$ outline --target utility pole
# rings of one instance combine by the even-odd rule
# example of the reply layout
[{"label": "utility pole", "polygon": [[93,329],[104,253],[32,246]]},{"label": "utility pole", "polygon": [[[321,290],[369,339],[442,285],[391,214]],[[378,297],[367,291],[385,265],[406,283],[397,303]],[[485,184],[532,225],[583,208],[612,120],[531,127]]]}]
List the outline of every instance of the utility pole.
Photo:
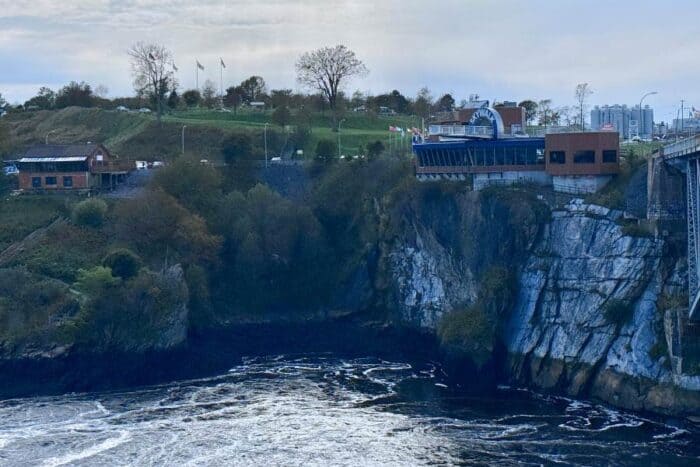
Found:
[{"label": "utility pole", "polygon": [[267,138],[267,128],[269,124],[270,123],[265,123],[264,126],[264,142],[265,162],[265,166],[267,169],[268,165],[268,157]]},{"label": "utility pole", "polygon": [[182,153],[184,156],[185,152],[185,133],[186,125],[184,125],[182,126],[181,135],[181,141]]},{"label": "utility pole", "polygon": [[341,157],[341,128],[342,124],[345,120],[346,119],[341,119],[338,124],[338,133],[337,137],[338,153],[338,159],[342,158]]}]

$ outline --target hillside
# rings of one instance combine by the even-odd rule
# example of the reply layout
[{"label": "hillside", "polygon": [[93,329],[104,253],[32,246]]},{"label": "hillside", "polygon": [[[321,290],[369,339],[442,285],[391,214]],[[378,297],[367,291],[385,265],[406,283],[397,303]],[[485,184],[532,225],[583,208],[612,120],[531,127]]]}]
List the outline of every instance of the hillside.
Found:
[{"label": "hillside", "polygon": [[[72,107],[56,111],[43,111],[19,113],[5,117],[10,130],[13,148],[17,151],[28,145],[44,143],[48,134],[49,141],[56,143],[93,142],[102,142],[116,155],[130,159],[172,159],[181,153],[181,133],[183,125],[187,127],[185,131],[186,152],[202,158],[213,160],[219,159],[222,140],[232,133],[249,132],[262,148],[265,122],[271,122],[271,112],[241,111],[234,113],[205,110],[178,111],[164,116],[162,123],[158,124],[154,115],[113,111],[94,108],[82,108]],[[418,126],[418,119],[414,117],[398,116],[392,117],[373,117],[363,114],[348,114],[344,119],[341,135],[342,154],[355,155],[360,152],[359,147],[375,141],[382,141],[387,149],[390,144],[389,125],[395,125],[405,127]],[[337,141],[337,133],[332,131],[330,114],[317,113],[310,115],[311,133],[304,146],[306,157],[313,155],[317,142],[322,139]],[[275,155],[283,148],[286,138],[285,129],[271,123],[268,127],[268,146],[270,155]],[[405,151],[410,147],[410,139],[406,136],[401,142]]]}]

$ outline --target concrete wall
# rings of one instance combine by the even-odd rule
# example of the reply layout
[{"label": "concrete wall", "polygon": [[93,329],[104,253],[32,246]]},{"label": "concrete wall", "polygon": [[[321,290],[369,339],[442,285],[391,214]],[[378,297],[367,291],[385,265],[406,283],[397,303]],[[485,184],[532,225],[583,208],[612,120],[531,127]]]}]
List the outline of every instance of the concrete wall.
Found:
[{"label": "concrete wall", "polygon": [[596,192],[607,184],[612,179],[613,175],[591,175],[585,176],[578,175],[574,176],[552,176],[552,185],[555,191],[567,193],[577,194],[592,193]]},{"label": "concrete wall", "polygon": [[479,190],[491,185],[508,185],[518,183],[533,183],[544,186],[552,185],[552,177],[546,173],[541,171],[505,171],[503,172],[474,174],[473,184],[474,190]]}]

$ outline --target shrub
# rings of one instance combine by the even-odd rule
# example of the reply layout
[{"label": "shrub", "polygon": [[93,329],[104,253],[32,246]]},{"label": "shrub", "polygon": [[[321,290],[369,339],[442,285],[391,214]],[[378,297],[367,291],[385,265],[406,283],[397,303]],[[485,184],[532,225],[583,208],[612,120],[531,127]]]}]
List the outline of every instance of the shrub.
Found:
[{"label": "shrub", "polygon": [[117,285],[121,282],[119,278],[114,277],[110,268],[101,266],[97,266],[89,270],[79,269],[77,281],[73,284],[73,288],[90,297],[100,297],[104,290]]},{"label": "shrub", "polygon": [[225,139],[222,146],[222,154],[226,162],[230,164],[251,160],[253,157],[253,142],[251,136],[246,133],[241,133],[237,134],[234,134]]},{"label": "shrub", "polygon": [[327,139],[323,139],[318,141],[316,149],[316,157],[326,162],[332,162],[337,151],[336,144],[332,141]]},{"label": "shrub", "polygon": [[102,200],[94,198],[90,198],[79,203],[74,207],[72,214],[72,220],[76,225],[92,227],[100,227],[103,223],[108,208],[106,203]]},{"label": "shrub", "polygon": [[653,237],[653,233],[648,225],[641,224],[630,222],[622,224],[622,233],[627,236],[636,237],[646,237],[648,238]]},{"label": "shrub", "polygon": [[111,274],[124,280],[127,280],[137,275],[142,266],[142,262],[139,256],[127,249],[117,249],[108,254],[102,261],[103,266],[111,269]]},{"label": "shrub", "polygon": [[612,299],[605,305],[604,313],[605,319],[609,322],[621,326],[629,322],[633,316],[634,310],[632,304],[627,301],[618,299]]},{"label": "shrub", "polygon": [[483,366],[490,358],[493,352],[495,336],[495,324],[483,307],[479,306],[473,306],[462,310],[452,311],[443,317],[438,327],[438,334],[441,344],[449,351],[454,354],[467,356],[479,367]]},{"label": "shrub", "polygon": [[287,125],[291,122],[292,116],[290,110],[285,106],[283,105],[276,108],[273,112],[271,116],[272,121],[276,124],[283,127]]},{"label": "shrub", "polygon": [[368,144],[366,149],[367,153],[367,157],[372,158],[377,157],[384,152],[385,148],[384,144],[378,140]]}]

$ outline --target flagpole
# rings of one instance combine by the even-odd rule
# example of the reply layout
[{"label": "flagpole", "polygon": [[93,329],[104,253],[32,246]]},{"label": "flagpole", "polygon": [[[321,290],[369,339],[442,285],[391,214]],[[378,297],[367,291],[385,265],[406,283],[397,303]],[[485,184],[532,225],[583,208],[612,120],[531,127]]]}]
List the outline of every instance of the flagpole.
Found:
[{"label": "flagpole", "polygon": [[221,101],[220,103],[222,109],[223,107],[223,62],[221,58],[220,60],[220,88]]},{"label": "flagpole", "polygon": [[197,61],[196,62],[196,89],[199,90],[198,81],[198,75],[199,65]]}]

